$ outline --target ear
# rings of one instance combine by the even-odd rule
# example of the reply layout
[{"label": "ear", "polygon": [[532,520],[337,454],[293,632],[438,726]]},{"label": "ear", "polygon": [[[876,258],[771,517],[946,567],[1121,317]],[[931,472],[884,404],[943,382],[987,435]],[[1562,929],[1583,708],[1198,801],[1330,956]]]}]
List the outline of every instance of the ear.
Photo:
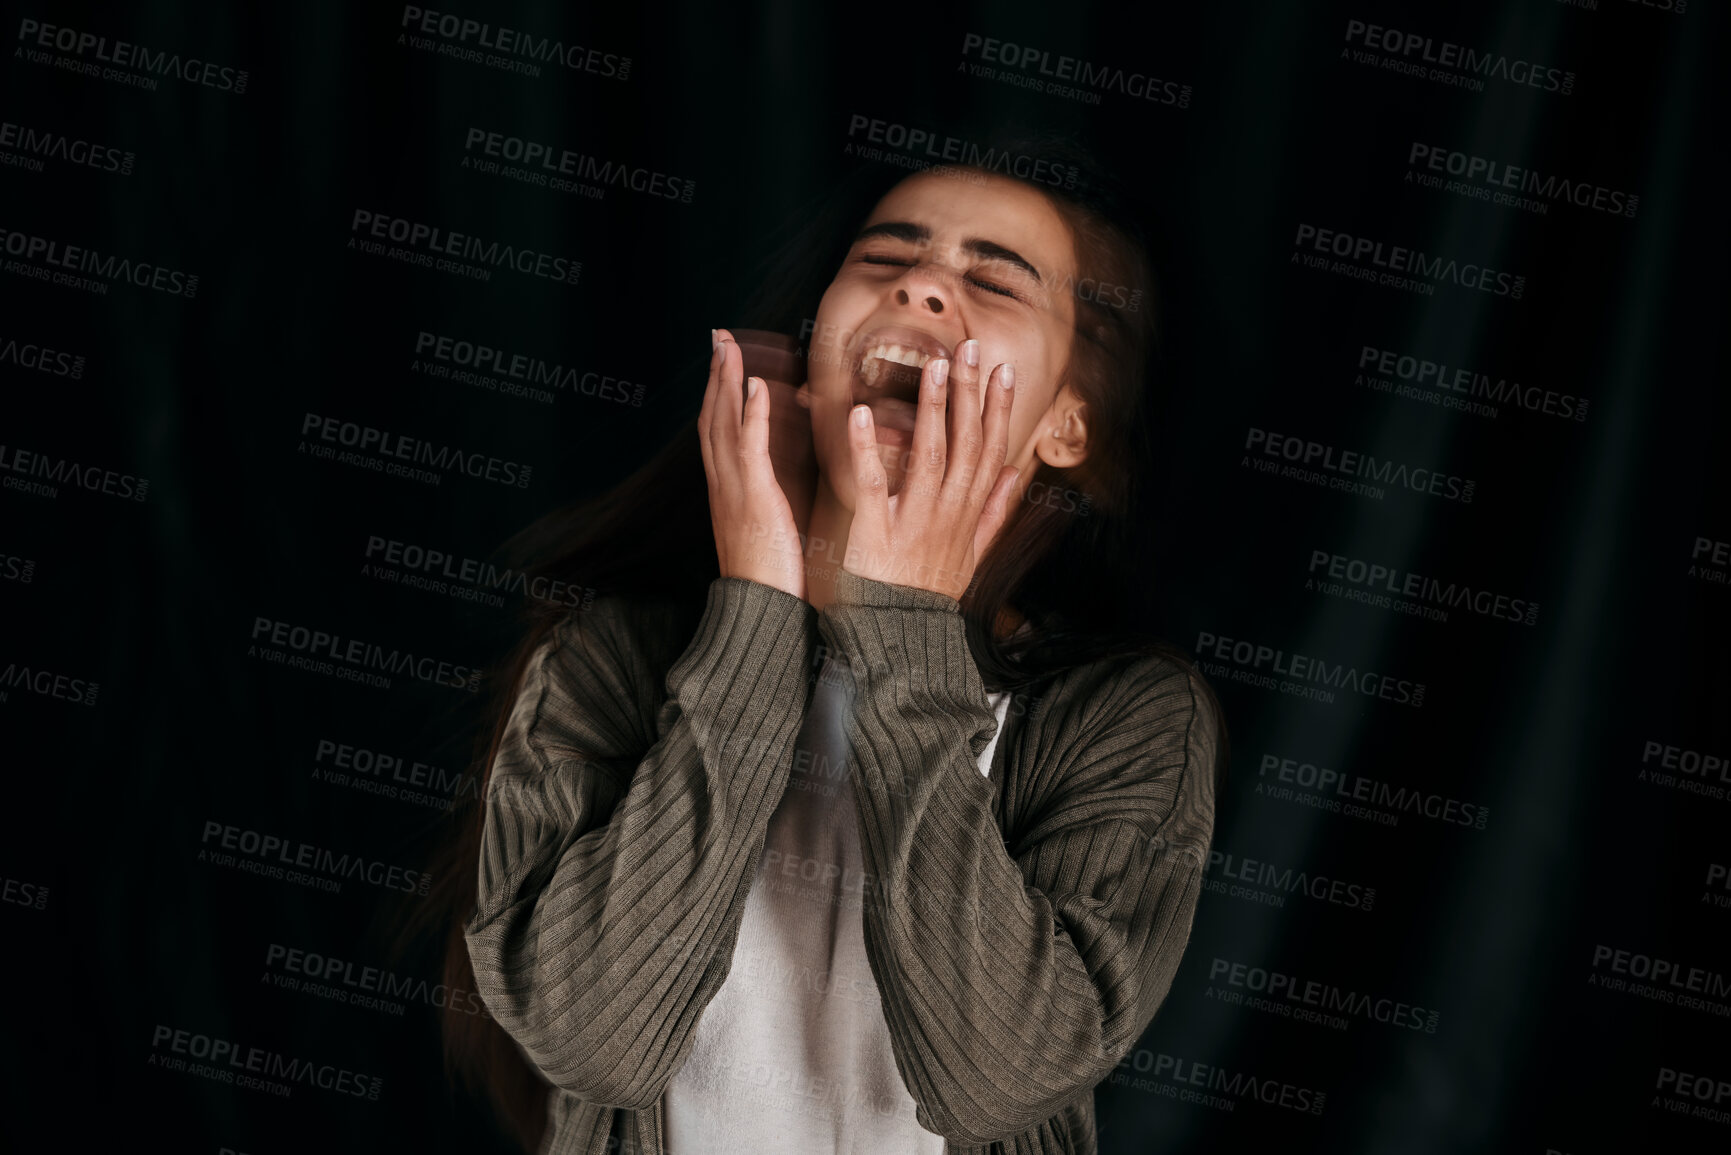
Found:
[{"label": "ear", "polygon": [[1056,468],[1073,468],[1086,460],[1088,448],[1088,422],[1085,403],[1065,384],[1059,391],[1035,431],[1034,446],[1036,458]]}]

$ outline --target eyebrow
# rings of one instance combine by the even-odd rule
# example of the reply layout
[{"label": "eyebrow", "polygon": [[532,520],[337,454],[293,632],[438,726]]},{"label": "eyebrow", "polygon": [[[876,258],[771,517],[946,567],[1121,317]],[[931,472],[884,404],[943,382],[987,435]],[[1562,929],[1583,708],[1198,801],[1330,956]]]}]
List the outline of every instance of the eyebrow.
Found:
[{"label": "eyebrow", "polygon": [[[854,243],[880,236],[915,244],[926,244],[931,240],[931,230],[926,226],[911,222],[891,221],[865,227],[855,238]],[[961,247],[963,251],[987,259],[1006,261],[1025,270],[1043,285],[1043,278],[1038,269],[1016,251],[982,238],[972,237],[962,240]]]}]

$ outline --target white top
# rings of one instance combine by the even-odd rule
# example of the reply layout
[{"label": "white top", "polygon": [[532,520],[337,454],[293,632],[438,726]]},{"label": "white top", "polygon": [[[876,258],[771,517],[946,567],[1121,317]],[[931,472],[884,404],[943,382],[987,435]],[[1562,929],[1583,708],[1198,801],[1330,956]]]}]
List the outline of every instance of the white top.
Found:
[{"label": "white top", "polygon": [[[795,762],[784,794],[768,825],[766,843],[748,897],[729,973],[697,1024],[693,1049],[663,1095],[668,1155],[943,1155],[944,1140],[915,1122],[915,1104],[895,1066],[888,1029],[864,947],[861,900],[872,880],[864,877],[851,766],[844,731],[853,688],[846,667],[826,660],[795,747]],[[987,777],[1008,706],[1007,693],[987,694],[998,724],[977,765]]]}]

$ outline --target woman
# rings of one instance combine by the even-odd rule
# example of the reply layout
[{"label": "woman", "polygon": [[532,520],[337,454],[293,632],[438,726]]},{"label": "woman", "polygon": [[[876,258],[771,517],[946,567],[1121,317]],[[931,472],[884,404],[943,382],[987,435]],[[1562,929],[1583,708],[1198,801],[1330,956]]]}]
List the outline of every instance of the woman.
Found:
[{"label": "woman", "polygon": [[[809,413],[815,476],[806,502],[792,457],[771,457],[772,390],[745,370],[734,334],[718,329],[697,427],[616,494],[544,528],[574,536],[545,568],[603,588],[589,612],[543,617],[511,665],[466,862],[474,887],[447,968],[460,985],[467,969],[497,1024],[450,1021],[460,1051],[488,1065],[495,1098],[543,1151],[1094,1151],[1093,1088],[1135,1043],[1166,994],[1189,934],[1226,759],[1224,726],[1210,690],[1181,654],[1113,621],[1110,602],[1144,580],[1134,553],[1134,483],[1146,469],[1144,375],[1151,344],[1145,257],[1096,181],[1073,193],[976,167],[902,178],[852,228],[817,310],[801,404]],[[713,565],[670,570],[641,553],[647,515],[669,540],[696,487],[690,441],[700,450]],[[501,1078],[514,1050],[531,1077]]]}]

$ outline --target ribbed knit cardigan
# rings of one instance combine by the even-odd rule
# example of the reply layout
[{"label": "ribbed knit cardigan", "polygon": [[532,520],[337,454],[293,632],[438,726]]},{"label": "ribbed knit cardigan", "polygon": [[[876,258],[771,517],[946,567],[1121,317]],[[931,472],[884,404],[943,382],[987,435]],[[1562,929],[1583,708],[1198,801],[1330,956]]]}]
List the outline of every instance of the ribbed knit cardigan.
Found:
[{"label": "ribbed knit cardigan", "polygon": [[922,1126],[945,1137],[947,1152],[1091,1155],[1097,1148],[1092,1090],[1132,1048],[1167,994],[1189,936],[1214,827],[1218,723],[1186,670],[1160,656],[1107,659],[1061,673],[1009,711],[989,779],[975,765],[996,726],[955,598],[840,572],[833,603],[820,612],[799,597],[743,578],[716,579],[694,635],[678,636],[670,612],[612,597],[565,618],[530,659],[487,786],[477,908],[464,928],[480,996],[552,1088],[544,1153],[663,1155],[661,1094],[689,1052],[700,1015],[725,978],[770,818],[786,786],[821,644],[846,662],[855,681],[855,711],[847,724],[866,877],[863,934],[898,1065]]}]

